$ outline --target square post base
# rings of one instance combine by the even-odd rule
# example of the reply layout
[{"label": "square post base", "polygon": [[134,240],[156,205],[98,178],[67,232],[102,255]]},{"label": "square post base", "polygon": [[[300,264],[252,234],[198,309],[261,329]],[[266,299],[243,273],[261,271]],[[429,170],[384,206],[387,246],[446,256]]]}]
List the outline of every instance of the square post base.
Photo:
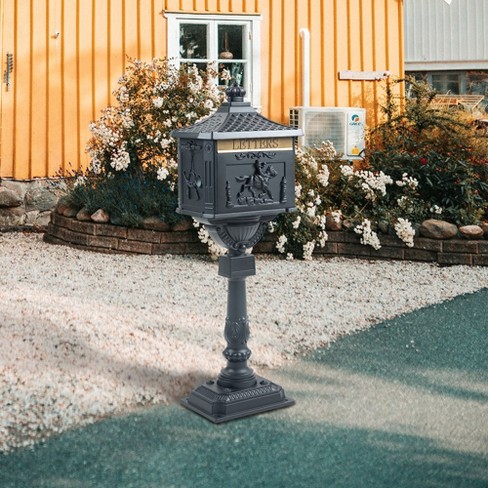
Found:
[{"label": "square post base", "polygon": [[189,396],[181,400],[182,405],[216,424],[268,411],[291,406],[295,404],[294,400],[286,397],[282,387],[258,376],[255,386],[242,389],[233,389],[221,387],[216,381],[211,380],[195,388]]}]

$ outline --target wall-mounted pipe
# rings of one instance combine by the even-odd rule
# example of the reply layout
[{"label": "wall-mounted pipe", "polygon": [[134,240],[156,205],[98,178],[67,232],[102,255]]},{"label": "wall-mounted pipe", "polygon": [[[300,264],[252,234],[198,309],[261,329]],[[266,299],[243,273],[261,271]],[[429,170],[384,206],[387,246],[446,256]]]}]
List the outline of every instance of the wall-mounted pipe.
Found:
[{"label": "wall-mounted pipe", "polygon": [[299,34],[302,40],[302,106],[306,107],[310,107],[310,31],[306,28],[300,28]]}]

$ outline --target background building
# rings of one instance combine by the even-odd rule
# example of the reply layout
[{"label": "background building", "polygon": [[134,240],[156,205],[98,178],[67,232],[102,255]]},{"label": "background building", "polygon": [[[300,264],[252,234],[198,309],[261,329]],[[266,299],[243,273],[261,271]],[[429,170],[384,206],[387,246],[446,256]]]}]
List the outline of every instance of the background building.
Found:
[{"label": "background building", "polygon": [[485,106],[488,93],[488,0],[451,0],[450,4],[440,0],[404,0],[405,28],[405,72],[426,79],[439,93],[454,95],[474,95],[485,96]]},{"label": "background building", "polygon": [[99,110],[113,102],[111,94],[130,57],[149,60],[155,57],[172,57],[179,63],[215,60],[228,66],[247,88],[249,98],[268,118],[287,123],[291,107],[303,105],[339,107],[366,107],[370,124],[378,119],[378,102],[382,92],[380,78],[387,72],[394,76],[403,75],[403,0],[18,0],[0,0],[2,75],[1,96],[0,177],[19,179],[53,176],[69,167],[78,168],[88,162],[83,148],[89,136],[88,123],[98,117]]}]

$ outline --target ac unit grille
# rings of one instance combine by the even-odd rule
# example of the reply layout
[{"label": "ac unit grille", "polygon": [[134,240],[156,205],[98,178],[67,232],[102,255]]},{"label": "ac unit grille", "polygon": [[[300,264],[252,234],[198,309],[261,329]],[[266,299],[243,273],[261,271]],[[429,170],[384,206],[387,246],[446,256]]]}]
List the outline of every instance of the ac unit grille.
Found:
[{"label": "ac unit grille", "polygon": [[314,146],[320,146],[323,142],[327,140],[333,143],[334,147],[338,153],[345,153],[345,117],[343,113],[337,112],[309,112],[304,114],[303,130],[304,132],[304,145],[309,147]]},{"label": "ac unit grille", "polygon": [[331,141],[337,153],[347,158],[356,159],[364,146],[364,130],[365,110],[361,108],[315,107],[294,107],[290,109],[290,125],[294,128],[302,128],[304,135],[299,140],[300,145],[306,147],[320,146],[325,141]]}]

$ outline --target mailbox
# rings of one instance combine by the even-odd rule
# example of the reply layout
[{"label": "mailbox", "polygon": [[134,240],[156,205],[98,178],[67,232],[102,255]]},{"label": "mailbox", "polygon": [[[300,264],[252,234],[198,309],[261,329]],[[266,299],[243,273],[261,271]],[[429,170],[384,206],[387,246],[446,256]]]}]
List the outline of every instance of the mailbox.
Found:
[{"label": "mailbox", "polygon": [[192,126],[173,131],[172,135],[179,140],[179,213],[191,216],[204,223],[258,215],[273,217],[280,213],[294,211],[294,137],[301,135],[301,131],[273,122],[260,114],[243,99],[245,92],[241,87],[234,86],[227,90],[229,99],[210,117]]},{"label": "mailbox", "polygon": [[224,333],[227,345],[223,353],[227,363],[216,379],[212,379],[194,389],[189,396],[181,400],[184,406],[213,422],[218,423],[262,412],[293,405],[294,401],[286,396],[282,387],[255,374],[247,362],[251,354],[247,344],[250,332],[247,311],[245,278],[255,274],[255,257],[245,251],[257,243],[264,233],[268,222],[280,213],[294,211],[294,189],[295,137],[302,135],[301,130],[279,124],[260,115],[244,98],[245,91],[235,84],[227,90],[228,100],[210,117],[189,127],[177,129],[171,134],[178,139],[179,149],[178,213],[187,215],[204,224],[213,239],[228,250],[228,254],[219,258],[219,274],[228,278],[227,311]]}]

